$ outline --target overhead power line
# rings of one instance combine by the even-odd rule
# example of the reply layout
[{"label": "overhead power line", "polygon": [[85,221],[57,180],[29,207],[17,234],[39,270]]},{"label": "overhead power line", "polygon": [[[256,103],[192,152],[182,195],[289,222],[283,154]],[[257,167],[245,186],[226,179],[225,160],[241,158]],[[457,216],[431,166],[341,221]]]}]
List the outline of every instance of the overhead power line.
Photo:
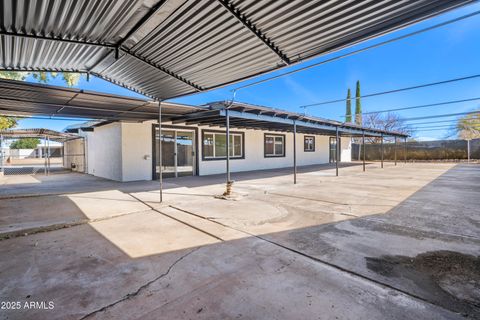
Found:
[{"label": "overhead power line", "polygon": [[458,122],[458,119],[452,119],[448,120],[433,121],[429,122],[416,122],[409,124],[412,125],[417,125],[432,124],[443,123],[447,123]]},{"label": "overhead power line", "polygon": [[[367,98],[377,96],[405,91],[413,90],[428,87],[440,85],[477,78],[480,78],[480,74],[476,74],[474,75],[451,79],[424,84],[407,87],[379,92],[363,95],[359,98]],[[299,108],[305,108],[315,106],[330,104],[347,101],[346,97],[341,99],[338,99],[326,101],[305,105],[299,106]],[[355,98],[351,98],[351,100],[355,100]]]},{"label": "overhead power line", "polygon": [[232,90],[235,91],[270,81],[289,75],[322,65],[345,58],[363,52],[367,51],[371,49],[380,47],[385,45],[391,43],[411,37],[429,31],[473,17],[480,14],[480,10],[462,16],[439,23],[410,33],[387,40],[359,49],[316,63],[297,69],[274,76],[247,84],[237,87]]},{"label": "overhead power line", "polygon": [[417,117],[401,119],[404,121],[408,121],[419,120],[437,118],[448,117],[465,115],[476,114],[480,113],[480,111],[474,111],[470,112],[454,113],[446,114],[436,115]]},{"label": "overhead power line", "polygon": [[[390,109],[375,111],[360,113],[363,115],[388,112],[406,110],[422,108],[452,104],[467,102],[473,101],[480,100],[480,96],[475,98],[471,98],[459,100],[453,100],[449,101],[430,104],[420,105],[408,107],[402,107],[398,108]],[[342,115],[342,117],[347,117],[344,115]]]},{"label": "overhead power line", "polygon": [[412,127],[407,127],[407,128],[415,130],[420,129],[438,128],[456,128],[456,126],[454,125],[439,125],[437,126],[428,126]]},{"label": "overhead power line", "polygon": [[438,129],[429,129],[417,130],[420,131],[443,131],[446,129],[442,129],[436,128]]}]

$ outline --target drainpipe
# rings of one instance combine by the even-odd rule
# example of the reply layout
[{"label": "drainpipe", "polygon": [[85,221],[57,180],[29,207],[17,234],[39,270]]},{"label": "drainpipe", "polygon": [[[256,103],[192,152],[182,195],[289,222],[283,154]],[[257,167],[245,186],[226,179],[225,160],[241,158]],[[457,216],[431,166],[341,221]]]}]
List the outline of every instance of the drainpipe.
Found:
[{"label": "drainpipe", "polygon": [[161,204],[163,201],[163,159],[162,132],[162,109],[161,100],[158,101],[159,105],[159,116],[158,120],[159,124],[159,150],[158,154],[159,164],[159,193],[160,197],[159,200]]},{"label": "drainpipe", "polygon": [[336,176],[340,175],[339,174],[338,169],[339,151],[339,136],[338,125],[336,128],[336,140],[335,155],[336,155],[335,159],[336,171]]},{"label": "drainpipe", "polygon": [[363,161],[363,171],[365,172],[366,167],[365,162],[366,153],[365,150],[365,132],[363,129],[362,134],[362,145]]},{"label": "drainpipe", "polygon": [[296,122],[297,121],[293,120],[293,164],[294,180],[294,184],[298,183],[297,182],[297,170],[296,151]]},{"label": "drainpipe", "polygon": [[384,168],[384,141],[383,132],[381,135],[381,168]]}]

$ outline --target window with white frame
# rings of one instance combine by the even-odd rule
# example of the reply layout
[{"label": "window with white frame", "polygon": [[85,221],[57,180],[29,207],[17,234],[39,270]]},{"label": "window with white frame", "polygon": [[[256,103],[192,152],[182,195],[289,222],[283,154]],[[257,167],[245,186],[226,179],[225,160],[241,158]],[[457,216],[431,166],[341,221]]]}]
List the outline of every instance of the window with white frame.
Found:
[{"label": "window with white frame", "polygon": [[[216,132],[204,131],[203,134],[202,144],[203,150],[202,156],[204,160],[225,159],[226,157],[226,134],[223,132]],[[234,159],[237,158],[243,158],[243,141],[244,137],[243,133],[230,133],[229,139],[229,143],[230,157]]]},{"label": "window with white frame", "polygon": [[313,136],[304,136],[304,151],[307,152],[314,152],[315,150],[315,137]]},{"label": "window with white frame", "polygon": [[264,156],[267,157],[281,157],[285,156],[285,136],[283,135],[265,134],[264,141]]}]

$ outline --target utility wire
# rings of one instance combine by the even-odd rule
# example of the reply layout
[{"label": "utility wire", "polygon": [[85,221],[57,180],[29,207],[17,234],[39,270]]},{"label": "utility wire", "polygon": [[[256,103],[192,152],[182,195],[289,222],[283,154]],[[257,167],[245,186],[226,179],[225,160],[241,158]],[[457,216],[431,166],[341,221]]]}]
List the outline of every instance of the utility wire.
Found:
[{"label": "utility wire", "polygon": [[437,118],[448,117],[464,115],[476,114],[480,113],[480,111],[474,111],[470,112],[454,113],[449,114],[445,114],[428,116],[417,117],[402,119],[404,121],[408,121],[419,120]]},{"label": "utility wire", "polygon": [[[468,80],[476,78],[480,78],[480,74],[476,74],[474,75],[457,78],[440,81],[424,84],[408,87],[373,93],[365,95],[360,96],[360,98],[365,98],[383,95],[388,94],[417,89],[434,86],[461,81]],[[338,99],[305,105],[297,106],[300,108],[305,108],[309,107],[329,104],[347,101],[349,99],[344,98]],[[357,98],[351,98],[351,100],[355,100]]]},{"label": "utility wire", "polygon": [[[366,115],[371,114],[388,112],[395,111],[407,110],[414,109],[431,107],[436,106],[437,106],[460,103],[473,101],[480,100],[480,97],[475,97],[477,98],[473,98],[458,100],[453,100],[449,101],[430,104],[413,106],[409,107],[402,107],[398,108],[390,109],[375,111],[361,113],[361,115]],[[342,115],[341,117],[346,117],[346,115]]]},{"label": "utility wire", "polygon": [[443,131],[447,129],[425,129],[423,130],[417,130],[420,131]]},{"label": "utility wire", "polygon": [[67,118],[55,117],[43,116],[45,117],[37,116],[17,116],[0,114],[1,116],[6,117],[18,119],[22,120],[27,119],[44,120],[48,120],[67,121],[85,121],[98,120],[100,119],[82,118]]},{"label": "utility wire", "polygon": [[[458,122],[458,119],[453,119],[449,120],[434,121],[428,122],[417,122],[409,124],[410,125],[419,125],[430,124],[445,123],[449,123]],[[479,122],[480,124],[480,121]]]},{"label": "utility wire", "polygon": [[456,126],[451,124],[449,125],[444,125],[432,126],[428,126],[412,127],[405,127],[407,128],[415,130],[417,129],[421,129],[438,128],[456,128]]},{"label": "utility wire", "polygon": [[375,44],[359,49],[316,63],[294,70],[281,74],[257,81],[237,87],[232,91],[235,91],[260,84],[289,75],[299,72],[322,65],[345,58],[375,48],[404,39],[429,31],[466,19],[473,17],[480,14],[480,10],[440,23],[400,36]]}]

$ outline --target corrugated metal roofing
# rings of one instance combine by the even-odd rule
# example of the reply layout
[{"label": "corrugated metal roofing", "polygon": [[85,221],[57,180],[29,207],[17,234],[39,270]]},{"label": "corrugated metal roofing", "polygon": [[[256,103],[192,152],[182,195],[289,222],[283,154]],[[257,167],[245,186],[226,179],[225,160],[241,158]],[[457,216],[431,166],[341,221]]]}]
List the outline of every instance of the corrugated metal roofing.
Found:
[{"label": "corrugated metal roofing", "polygon": [[[70,117],[100,119],[115,121],[121,120],[136,121],[154,120],[158,119],[158,102],[147,100],[110,94],[41,84],[36,84],[19,81],[0,79],[0,114],[11,115],[38,115],[56,117]],[[205,109],[199,107],[167,102],[162,102],[162,115],[167,120],[173,117]]]},{"label": "corrugated metal roofing", "polygon": [[68,140],[75,139],[79,138],[79,136],[73,134],[60,132],[48,129],[40,128],[33,128],[31,129],[16,129],[0,130],[0,135],[4,138],[16,139],[19,138],[43,138],[47,137],[51,140],[60,142]]},{"label": "corrugated metal roofing", "polygon": [[271,131],[292,132],[294,123],[297,127],[297,132],[309,134],[331,135],[335,135],[337,127],[341,136],[373,136],[409,137],[408,135],[400,132],[382,130],[373,128],[364,127],[351,123],[344,123],[317,117],[310,116],[278,109],[244,103],[238,102],[213,102],[208,105],[210,110],[200,111],[173,118],[173,124],[183,123],[189,125],[210,125],[226,127],[226,108],[230,118],[229,123],[232,128],[257,129]]},{"label": "corrugated metal roofing", "polygon": [[155,98],[164,99],[216,88],[336,50],[405,26],[467,3],[474,0],[374,0],[355,1],[349,0],[324,1],[316,0],[283,0],[269,1],[247,0],[97,0],[87,1],[65,0],[5,0],[0,2],[0,69],[13,70],[79,71],[87,72]]}]

